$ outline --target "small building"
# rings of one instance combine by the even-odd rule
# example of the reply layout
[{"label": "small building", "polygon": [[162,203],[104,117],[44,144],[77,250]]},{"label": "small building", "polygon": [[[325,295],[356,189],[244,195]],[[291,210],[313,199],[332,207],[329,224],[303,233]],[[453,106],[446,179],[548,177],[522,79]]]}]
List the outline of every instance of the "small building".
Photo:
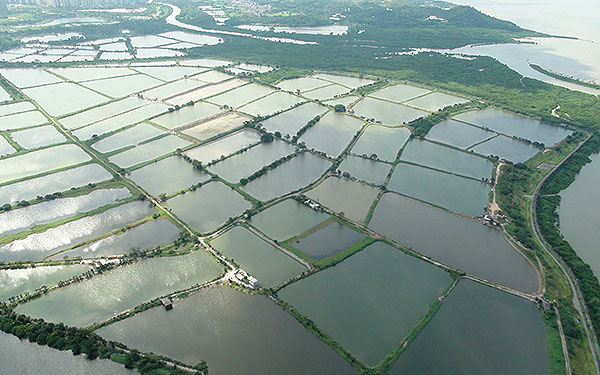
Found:
[{"label": "small building", "polygon": [[258,280],[255,278],[251,276],[249,276],[247,277],[249,285],[253,288],[257,288],[258,286]]},{"label": "small building", "polygon": [[173,306],[172,301],[168,298],[163,298],[160,300],[162,305],[164,306],[167,311],[170,310],[172,310]]}]

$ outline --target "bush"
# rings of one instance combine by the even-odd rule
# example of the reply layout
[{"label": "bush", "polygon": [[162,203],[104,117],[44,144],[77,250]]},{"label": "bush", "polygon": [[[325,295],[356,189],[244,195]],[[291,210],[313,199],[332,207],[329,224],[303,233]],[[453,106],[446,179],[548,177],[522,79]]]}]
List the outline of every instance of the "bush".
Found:
[{"label": "bush", "polygon": [[346,107],[342,104],[336,104],[334,107],[334,111],[337,112],[346,112]]}]

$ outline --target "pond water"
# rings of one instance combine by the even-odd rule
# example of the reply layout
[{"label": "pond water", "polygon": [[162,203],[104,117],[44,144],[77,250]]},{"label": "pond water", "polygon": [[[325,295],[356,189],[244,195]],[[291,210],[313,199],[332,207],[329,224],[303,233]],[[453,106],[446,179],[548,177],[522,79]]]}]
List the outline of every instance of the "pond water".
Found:
[{"label": "pond water", "polygon": [[334,75],[332,74],[323,73],[314,75],[312,77],[321,79],[342,85],[346,86],[353,89],[370,84],[374,83],[375,81],[363,78],[348,76]]},{"label": "pond water", "polygon": [[196,169],[189,163],[177,156],[171,156],[138,169],[131,172],[128,177],[150,194],[156,197],[162,193],[169,195],[209,179],[209,175]]},{"label": "pond water", "polygon": [[345,94],[351,90],[346,87],[335,84],[319,88],[304,92],[303,95],[309,98],[323,101],[324,100],[330,99],[336,96]]},{"label": "pond water", "polygon": [[210,97],[209,101],[221,105],[227,105],[233,108],[239,107],[253,100],[257,99],[275,91],[268,87],[256,84],[249,84],[244,86],[214,97]]},{"label": "pond water", "polygon": [[10,181],[24,178],[77,164],[82,163],[90,159],[90,156],[77,146],[73,144],[67,144],[15,156],[0,160],[0,183],[4,183]]},{"label": "pond water", "polygon": [[19,129],[31,126],[40,125],[48,122],[47,118],[40,112],[36,111],[28,111],[30,112],[25,112],[8,115],[1,118],[0,125],[0,130],[6,130]]},{"label": "pond water", "polygon": [[10,81],[18,87],[21,88],[62,82],[62,80],[54,75],[41,69],[24,68],[8,69],[0,69],[0,74]]},{"label": "pond water", "polygon": [[103,206],[114,203],[121,199],[131,196],[130,191],[124,187],[119,189],[102,189],[93,191],[89,194],[75,197],[62,198],[33,205],[18,209],[13,210],[0,214],[0,237],[10,234],[30,229],[35,226],[55,222],[75,215],[81,213],[88,212]]},{"label": "pond water", "polygon": [[296,105],[305,101],[303,98],[283,92],[276,92],[274,93],[240,108],[240,111],[255,116],[264,116],[288,109]]},{"label": "pond water", "polygon": [[43,126],[19,131],[11,133],[11,138],[21,146],[26,149],[33,149],[60,143],[66,142],[67,139],[52,125],[46,125],[48,126]]},{"label": "pond water", "polygon": [[173,43],[173,41],[169,39],[156,35],[144,35],[138,36],[131,37],[131,42],[134,48],[140,48],[155,47],[171,43]]},{"label": "pond water", "polygon": [[[246,84],[246,82],[238,79],[231,79],[224,82],[208,85],[197,89],[190,92],[179,95],[168,99],[168,103],[175,105],[182,105],[190,101],[196,101],[207,98],[212,96],[223,92],[240,86]],[[198,80],[199,83],[206,84],[206,81],[200,81],[197,77],[205,75],[202,74],[193,78],[193,79]]]},{"label": "pond water", "polygon": [[584,166],[574,182],[566,189],[560,193],[561,201],[559,210],[560,226],[561,233],[577,253],[592,269],[596,276],[600,278],[600,252],[598,251],[600,219],[600,201],[596,199],[600,185],[600,154],[591,155],[592,163]]},{"label": "pond water", "polygon": [[487,109],[483,110],[463,113],[455,116],[456,119],[501,133],[543,143],[548,147],[555,144],[573,132],[561,127],[545,124],[539,121],[519,116],[495,109]]},{"label": "pond water", "polygon": [[183,133],[187,135],[195,138],[201,141],[207,140],[216,136],[233,130],[243,126],[244,122],[249,120],[249,118],[235,113],[231,113],[203,123],[189,129],[184,130]]},{"label": "pond water", "polygon": [[399,103],[406,101],[412,98],[418,97],[431,92],[431,91],[423,88],[402,84],[396,84],[398,85],[390,86],[370,94],[370,96],[375,98],[388,100]]},{"label": "pond water", "polygon": [[96,150],[102,153],[107,153],[129,146],[136,145],[143,141],[165,133],[163,131],[147,123],[142,123],[123,131],[102,139],[92,144],[92,147]]},{"label": "pond water", "polygon": [[85,273],[92,268],[88,265],[75,264],[71,265],[47,266],[31,268],[0,270],[0,300],[6,300],[12,296],[17,296],[27,292],[33,291],[43,286],[51,286],[56,284],[60,281],[68,280],[73,276]]},{"label": "pond water", "polygon": [[407,145],[400,158],[401,160],[429,167],[478,179],[487,178],[491,178],[493,163],[487,159],[476,156],[466,152],[459,151],[433,143],[417,139],[413,139]]},{"label": "pond water", "polygon": [[200,145],[184,153],[193,159],[206,163],[219,158],[222,156],[227,156],[241,149],[260,142],[260,134],[253,130],[247,129],[243,129],[230,135],[227,135],[214,141]]},{"label": "pond water", "polygon": [[330,257],[344,250],[365,237],[363,233],[358,232],[336,221],[333,221],[322,228],[304,237],[296,239],[289,244],[313,259],[319,261]]},{"label": "pond water", "polygon": [[[330,177],[317,186],[305,194],[310,198],[322,204],[332,210],[339,213],[343,213],[345,217],[358,222],[362,222],[366,218],[372,203],[376,198],[379,190],[369,185],[340,178]],[[344,195],[339,193],[344,191]]]},{"label": "pond water", "polygon": [[408,255],[382,242],[376,242],[343,262],[289,285],[279,292],[281,298],[295,307],[301,314],[306,315],[322,330],[350,351],[355,357],[371,366],[375,365],[386,355],[396,349],[400,341],[428,310],[430,305],[442,292],[451,280],[448,274],[442,270]]},{"label": "pond water", "polygon": [[347,156],[337,169],[341,171],[349,173],[350,175],[358,180],[364,181],[376,185],[382,185],[385,181],[387,176],[391,169],[391,165],[362,157]]},{"label": "pond water", "polygon": [[407,101],[405,104],[419,108],[427,111],[434,112],[449,106],[469,102],[466,99],[447,94],[440,92],[434,92],[424,96]]},{"label": "pond water", "polygon": [[321,118],[319,122],[306,131],[300,139],[301,142],[305,142],[308,148],[313,148],[323,152],[333,157],[337,157],[349,144],[358,131],[361,129],[364,124],[362,120],[343,114],[335,112],[329,112]]},{"label": "pond water", "polygon": [[121,76],[135,74],[134,71],[126,67],[89,67],[82,66],[78,67],[50,68],[48,70],[72,81],[79,82],[90,80],[102,79]]},{"label": "pond water", "polygon": [[[222,72],[211,70],[194,76],[193,79],[201,81],[208,83],[216,83],[231,79],[232,76]],[[248,82],[246,81],[234,79],[228,82],[231,83],[239,83],[244,84]],[[224,86],[216,85],[214,86],[226,87],[225,83],[222,85]],[[221,90],[224,91],[226,90]]]},{"label": "pond water", "polygon": [[0,88],[0,102],[11,101],[12,99],[11,95],[9,94],[8,93],[4,88]]},{"label": "pond water", "polygon": [[495,155],[503,159],[509,160],[515,163],[523,162],[529,159],[542,150],[531,144],[500,135],[494,138],[469,149],[474,151],[483,155]]},{"label": "pond water", "polygon": [[262,168],[281,158],[294,152],[295,147],[282,141],[275,140],[269,143],[261,143],[239,154],[233,156],[207,168],[209,171],[218,175],[231,183],[236,183],[242,178],[247,177]]},{"label": "pond water", "polygon": [[100,106],[71,116],[60,119],[60,123],[68,129],[72,129],[79,128],[106,118],[111,117],[131,110],[149,103],[134,96],[133,97],[129,97]]},{"label": "pond water", "polygon": [[253,234],[248,229],[237,226],[211,241],[211,245],[220,252],[235,262],[243,269],[251,275],[258,279],[260,285],[265,288],[272,288],[288,280],[306,270],[301,264]]},{"label": "pond water", "polygon": [[206,70],[207,69],[200,69],[192,67],[174,66],[167,67],[153,66],[148,67],[136,67],[135,70],[149,75],[164,81],[171,81],[186,77],[194,75]]},{"label": "pond water", "polygon": [[121,233],[105,238],[84,247],[79,247],[74,249],[57,255],[54,259],[73,258],[77,257],[88,258],[96,258],[123,254],[127,253],[133,248],[144,250],[149,249],[168,244],[174,241],[178,238],[180,231],[176,226],[166,219],[160,219],[147,222]]},{"label": "pond water", "polygon": [[108,373],[115,375],[132,375],[132,371],[126,369],[123,365],[107,360],[87,360],[83,355],[75,356],[69,351],[61,351],[50,348],[46,346],[41,346],[36,343],[32,343],[26,340],[22,341],[16,337],[0,331],[0,372],[7,374],[33,374],[60,375],[104,375]]},{"label": "pond water", "polygon": [[540,313],[533,303],[501,291],[467,280],[461,280],[443,303],[433,319],[400,356],[390,371],[390,375],[411,374],[421,374],[425,375],[444,374],[487,375],[498,374],[550,374],[546,329]]},{"label": "pond water", "polygon": [[94,137],[94,135],[100,135],[114,131],[126,126],[141,122],[156,115],[166,112],[168,110],[168,106],[162,103],[151,103],[151,104],[141,107],[132,110],[100,121],[93,124],[77,130],[73,132],[74,135],[83,140],[88,140]]},{"label": "pond water", "polygon": [[399,151],[404,145],[411,134],[409,128],[390,128],[382,126],[370,125],[365,130],[352,148],[352,153],[359,155],[366,155],[369,157],[376,153],[377,159],[391,162],[395,161]]},{"label": "pond water", "polygon": [[84,86],[114,98],[122,97],[160,85],[162,81],[143,74],[136,74],[127,76],[104,79],[83,83]]},{"label": "pond water", "polygon": [[262,124],[268,131],[273,133],[278,131],[283,135],[289,134],[291,136],[295,135],[306,123],[318,115],[323,115],[327,110],[327,108],[312,102],[309,102],[298,107],[270,118],[262,122]]},{"label": "pond water", "polygon": [[[106,102],[109,98],[73,83],[63,82],[53,85],[41,86],[23,90],[25,94],[35,101],[52,116],[59,116],[74,112]],[[65,96],[71,100],[64,100]]]},{"label": "pond water", "polygon": [[150,215],[154,211],[147,202],[135,201],[113,208],[102,213],[81,218],[39,233],[35,233],[28,236],[0,246],[0,260],[5,261],[32,260],[39,260],[58,251],[66,249],[77,244],[94,238]]},{"label": "pond water", "polygon": [[437,123],[429,132],[426,137],[427,139],[443,143],[463,149],[495,136],[497,134],[483,129],[450,119]]},{"label": "pond water", "polygon": [[395,126],[404,124],[421,117],[428,116],[427,112],[391,102],[368,97],[366,97],[356,104],[352,108],[357,115],[366,119],[373,119],[387,125]]},{"label": "pond water", "polygon": [[179,148],[184,148],[192,143],[174,135],[168,135],[168,136],[139,145],[133,148],[110,157],[109,161],[125,168],[133,166],[141,163],[146,162],[166,154],[173,152]]},{"label": "pond water", "polygon": [[24,102],[20,102],[12,104],[8,104],[0,105],[0,116],[3,116],[20,112],[27,111],[35,109],[35,108],[30,102],[22,101]]},{"label": "pond water", "polygon": [[186,42],[202,45],[212,45],[217,44],[222,42],[222,39],[216,37],[203,34],[194,33],[182,31],[171,31],[160,34],[160,36],[175,39]]},{"label": "pond water", "polygon": [[264,175],[242,187],[242,189],[254,197],[262,201],[268,201],[276,197],[281,196],[300,189],[314,182],[321,176],[331,167],[332,163],[326,159],[304,152],[274,169],[267,172]]},{"label": "pond water", "polygon": [[293,199],[288,199],[259,213],[247,221],[253,226],[270,237],[281,242],[302,233],[315,226],[327,220],[330,216],[322,212],[314,210],[303,204]]},{"label": "pond water", "polygon": [[587,40],[577,40],[558,38],[527,38],[523,41],[530,43],[506,44],[498,44],[475,46],[467,46],[452,50],[444,50],[440,51],[475,56],[490,56],[496,59],[521,75],[573,90],[595,95],[600,94],[600,90],[554,78],[537,71],[532,68],[529,64],[536,64],[547,70],[568,76],[572,76],[582,80],[599,82],[600,78],[600,71],[596,63],[600,54],[598,43]]},{"label": "pond water", "polygon": [[422,254],[464,271],[508,286],[520,290],[533,293],[538,290],[538,276],[531,264],[513,248],[500,231],[483,225],[479,222],[457,216],[393,193],[385,193],[376,208],[372,220],[369,224],[370,228]]},{"label": "pond water", "polygon": [[207,59],[201,59],[181,60],[180,59],[179,64],[185,66],[196,66],[212,68],[229,65],[232,63],[229,61],[215,59],[211,59],[205,58]]},{"label": "pond water", "polygon": [[314,89],[320,87],[331,84],[330,82],[324,81],[316,78],[310,77],[304,77],[300,78],[286,79],[275,85],[283,90],[296,92],[296,90],[300,90],[301,92]]},{"label": "pond water", "polygon": [[97,183],[112,178],[112,175],[98,164],[89,164],[83,166],[44,176],[0,187],[0,202],[2,205],[6,203],[14,203],[21,200],[30,200],[38,196],[43,196],[50,193],[66,191],[73,187],[77,187],[85,185],[89,183]]},{"label": "pond water", "polygon": [[400,163],[395,168],[388,185],[389,189],[450,210],[471,216],[478,216],[482,215],[489,199],[490,187],[484,183],[446,173],[408,164]]},{"label": "pond water", "polygon": [[69,326],[84,327],[96,322],[109,318],[113,315],[158,297],[199,284],[216,278],[223,273],[223,268],[204,251],[196,251],[190,254],[182,256],[162,257],[151,258],[120,267],[113,270],[55,291],[18,307],[17,312],[35,317],[39,317],[52,322],[63,322]]},{"label": "pond water", "polygon": [[4,156],[15,152],[16,150],[4,137],[0,137],[0,156]]},{"label": "pond water", "polygon": [[206,84],[192,79],[186,78],[188,79],[182,79],[162,85],[158,87],[145,91],[141,94],[146,98],[164,100],[172,97],[179,94],[190,91]]},{"label": "pond water", "polygon": [[341,97],[328,100],[323,103],[334,106],[338,104],[341,104],[347,107],[351,105],[353,103],[359,100],[359,97],[352,95],[348,95],[350,96]]},{"label": "pond water", "polygon": [[176,111],[167,113],[152,120],[155,123],[168,129],[172,129],[191,124],[197,122],[221,112],[221,109],[217,106],[209,103],[199,102],[191,106],[187,106]]},{"label": "pond water", "polygon": [[204,185],[195,191],[188,192],[183,195],[179,195],[167,201],[167,205],[177,216],[199,232],[204,233],[213,231],[225,223],[231,217],[237,216],[246,210],[252,207],[252,205],[231,188],[220,182],[216,181]]},{"label": "pond water", "polygon": [[152,309],[102,329],[97,332],[106,339],[122,342],[131,347],[162,354],[193,365],[205,359],[211,374],[221,375],[240,373],[251,375],[274,374],[286,373],[291,375],[316,374],[359,374],[355,369],[332,349],[308,331],[290,315],[265,296],[251,295],[223,286],[206,289],[184,300],[176,302],[173,310],[168,312],[161,307]]}]

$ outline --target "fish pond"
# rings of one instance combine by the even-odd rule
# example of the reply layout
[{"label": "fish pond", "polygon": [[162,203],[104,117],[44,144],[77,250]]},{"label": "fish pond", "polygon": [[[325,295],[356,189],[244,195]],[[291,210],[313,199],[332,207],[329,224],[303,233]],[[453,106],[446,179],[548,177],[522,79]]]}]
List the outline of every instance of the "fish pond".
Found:
[{"label": "fish pond", "polygon": [[482,182],[409,164],[400,163],[395,168],[388,185],[389,189],[452,211],[472,216],[478,216],[482,215],[487,204],[490,186]]},{"label": "fish pond", "polygon": [[65,281],[76,275],[83,274],[92,268],[89,265],[76,264],[70,265],[47,266],[16,269],[10,269],[0,270],[0,300],[6,300],[10,297],[20,295],[26,292],[31,292],[43,286],[51,286],[56,284],[61,281]]},{"label": "fish pond", "polygon": [[152,163],[131,172],[129,176],[133,181],[149,193],[156,197],[162,193],[169,195],[190,187],[199,183],[207,181],[210,177],[209,175],[196,169],[189,163],[177,156],[172,156]]},{"label": "fish pond", "polygon": [[467,280],[461,280],[447,298],[443,302],[438,312],[423,330],[400,356],[389,372],[390,375],[411,374],[433,375],[438,374],[492,375],[497,374],[550,374],[546,330],[540,312],[533,303],[501,291]]},{"label": "fish pond", "polygon": [[247,209],[252,207],[251,203],[246,200],[234,190],[221,182],[211,182],[194,191],[191,191],[168,200],[166,204],[177,216],[199,232],[203,233],[213,231],[225,223],[228,219],[239,215]]},{"label": "fish pond", "polygon": [[88,164],[82,166],[16,183],[5,185],[0,187],[0,203],[13,203],[23,200],[30,200],[39,196],[65,191],[75,187],[79,187],[91,183],[97,183],[106,180],[111,179],[112,175],[98,164]]},{"label": "fish pond", "polygon": [[332,221],[323,227],[300,237],[294,238],[289,244],[299,250],[313,259],[319,261],[330,257],[348,248],[365,237],[364,234],[354,230],[347,226],[342,224],[337,221]]},{"label": "fish pond", "polygon": [[236,226],[214,240],[211,241],[211,245],[220,252],[235,262],[243,269],[251,275],[258,279],[260,285],[265,288],[272,288],[290,279],[306,270],[302,265],[260,238],[244,227]]},{"label": "fish pond", "polygon": [[422,254],[461,270],[510,287],[532,293],[536,292],[539,286],[538,275],[531,263],[510,244],[501,231],[473,220],[464,218],[429,206],[409,198],[392,193],[386,193],[382,197],[375,210],[368,227],[394,240],[403,246],[409,247]]},{"label": "fish pond", "polygon": [[[373,202],[376,198],[378,194],[378,189],[366,184],[335,177],[330,177],[305,194],[309,197],[336,212],[341,214],[350,219],[361,223],[366,217]],[[340,194],[343,190],[344,194]]]},{"label": "fish pond", "polygon": [[307,152],[304,152],[272,170],[267,171],[264,175],[242,186],[242,189],[254,197],[262,201],[268,201],[276,197],[281,196],[305,187],[314,182],[321,176],[331,167],[332,163],[326,159],[319,157]]},{"label": "fish pond", "polygon": [[143,250],[155,248],[173,242],[179,237],[180,231],[176,226],[166,219],[160,219],[147,222],[129,229],[123,233],[119,233],[102,239],[85,246],[81,246],[65,252],[56,255],[54,259],[74,258],[78,257],[85,258],[95,258],[126,254],[133,249]]},{"label": "fish pond", "polygon": [[172,311],[166,311],[161,307],[152,309],[99,330],[98,334],[107,339],[124,343],[130,347],[165,355],[192,365],[205,360],[212,374],[220,375],[240,373],[251,375],[276,374],[302,375],[312,373],[339,375],[358,374],[357,370],[326,344],[313,335],[296,320],[264,295],[249,295],[225,286],[207,288],[184,300],[176,302]]},{"label": "fish pond", "polygon": [[206,253],[202,251],[197,251],[187,255],[159,258],[152,258],[125,265],[87,280],[60,289],[18,307],[17,312],[40,318],[53,322],[63,322],[68,325],[80,327],[84,327],[96,322],[103,320],[132,307],[160,296],[190,287],[216,278],[223,272],[223,268]]},{"label": "fish pond", "polygon": [[255,227],[270,237],[280,242],[300,234],[317,225],[327,220],[330,216],[320,211],[315,210],[293,199],[288,199],[253,216],[248,222]]},{"label": "fish pond", "polygon": [[323,331],[350,351],[355,357],[371,366],[375,365],[385,356],[395,350],[401,340],[428,310],[430,305],[443,291],[451,281],[450,275],[442,270],[408,255],[382,242],[375,242],[343,262],[294,283],[279,291],[280,298],[294,306],[300,313],[308,317]]}]

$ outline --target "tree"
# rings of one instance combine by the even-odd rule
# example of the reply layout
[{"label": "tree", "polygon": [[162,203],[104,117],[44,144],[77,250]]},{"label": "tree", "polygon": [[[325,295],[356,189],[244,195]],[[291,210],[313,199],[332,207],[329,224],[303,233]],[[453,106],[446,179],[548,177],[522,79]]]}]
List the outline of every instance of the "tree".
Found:
[{"label": "tree", "polygon": [[334,107],[334,111],[337,112],[346,112],[346,107],[342,104],[336,104]]},{"label": "tree", "polygon": [[266,133],[261,136],[261,142],[268,143],[272,142],[274,139],[274,138],[273,134],[269,133]]}]

